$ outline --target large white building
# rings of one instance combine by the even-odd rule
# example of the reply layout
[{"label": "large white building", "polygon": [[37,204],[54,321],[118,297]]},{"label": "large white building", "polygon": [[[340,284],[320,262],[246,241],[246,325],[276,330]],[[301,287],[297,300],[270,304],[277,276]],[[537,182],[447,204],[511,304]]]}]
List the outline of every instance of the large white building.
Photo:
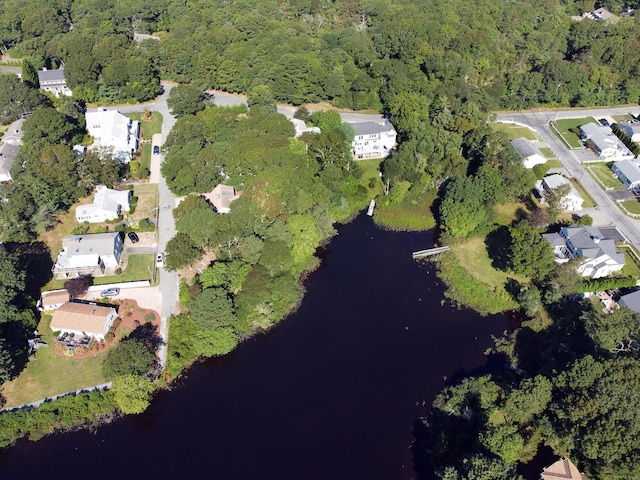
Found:
[{"label": "large white building", "polygon": [[84,222],[97,223],[117,219],[123,211],[128,212],[130,209],[130,202],[132,195],[132,190],[116,190],[110,189],[103,185],[97,185],[93,203],[89,204],[76,206],[76,221],[80,223]]},{"label": "large white building", "polygon": [[559,264],[565,263],[576,257],[582,257],[582,262],[577,269],[577,273],[583,276],[593,278],[600,278],[622,269],[625,264],[625,259],[623,254],[616,251],[615,239],[605,238],[600,230],[594,227],[580,226],[562,227],[559,233],[542,234],[544,238],[554,247],[555,262]]},{"label": "large white building", "polygon": [[70,302],[66,302],[54,311],[50,324],[50,328],[55,332],[67,333],[82,336],[89,335],[101,340],[105,337],[118,315],[116,309],[110,306]]},{"label": "large white building", "polygon": [[384,158],[388,156],[396,145],[397,132],[390,122],[384,120],[380,123],[374,122],[364,122],[351,124],[355,131],[355,136],[352,145],[352,151],[355,159]]},{"label": "large white building", "polygon": [[91,148],[102,148],[111,149],[115,157],[119,159],[121,163],[127,163],[132,159],[133,155],[138,149],[138,140],[140,131],[139,122],[132,120],[115,110],[108,110],[103,108],[96,111],[86,112],[86,127],[90,135],[94,138],[94,142]]},{"label": "large white building", "polygon": [[581,137],[584,141],[587,141],[589,145],[599,157],[602,160],[615,161],[635,158],[634,154],[621,142],[613,132],[610,127],[598,125],[594,123],[589,123],[580,127]]}]

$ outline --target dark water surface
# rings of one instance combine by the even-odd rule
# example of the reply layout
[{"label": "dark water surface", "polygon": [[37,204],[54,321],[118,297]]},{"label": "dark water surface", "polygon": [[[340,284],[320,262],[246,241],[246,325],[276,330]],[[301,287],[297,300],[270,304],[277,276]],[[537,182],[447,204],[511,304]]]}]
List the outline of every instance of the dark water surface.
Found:
[{"label": "dark water surface", "polygon": [[505,316],[483,318],[467,310],[458,311],[442,301],[442,289],[431,267],[418,266],[409,253],[431,246],[431,234],[385,232],[376,228],[364,214],[342,228],[324,253],[323,266],[308,279],[306,296],[300,310],[267,335],[252,339],[224,358],[211,360],[192,369],[173,391],[160,394],[145,414],[120,420],[93,433],[81,432],[51,436],[37,442],[21,441],[16,447],[0,453],[0,479],[18,479],[34,473],[53,479],[79,478],[104,479],[124,478],[153,479],[173,478],[315,480],[402,480],[415,478],[411,449],[413,422],[426,411],[447,378],[486,367],[484,351],[491,343],[490,334],[500,334],[506,327]]}]

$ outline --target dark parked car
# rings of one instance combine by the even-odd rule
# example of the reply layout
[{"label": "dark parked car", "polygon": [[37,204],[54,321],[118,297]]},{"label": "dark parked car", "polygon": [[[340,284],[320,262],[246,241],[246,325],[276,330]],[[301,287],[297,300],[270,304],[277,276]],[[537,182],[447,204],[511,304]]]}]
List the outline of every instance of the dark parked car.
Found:
[{"label": "dark parked car", "polygon": [[132,243],[136,243],[139,241],[139,237],[138,236],[135,232],[130,232],[129,231],[128,236]]},{"label": "dark parked car", "polygon": [[153,147],[153,154],[159,154],[160,152],[160,147],[157,145]]},{"label": "dark parked car", "polygon": [[604,126],[610,126],[610,124],[608,120],[603,118],[599,120],[599,123]]}]

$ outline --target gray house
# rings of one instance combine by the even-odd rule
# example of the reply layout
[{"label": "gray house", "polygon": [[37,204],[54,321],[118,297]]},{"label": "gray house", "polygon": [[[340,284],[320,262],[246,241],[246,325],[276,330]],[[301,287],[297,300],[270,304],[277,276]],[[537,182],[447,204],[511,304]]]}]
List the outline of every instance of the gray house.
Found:
[{"label": "gray house", "polygon": [[635,162],[628,160],[623,160],[614,163],[611,168],[612,170],[628,189],[634,191],[640,189],[640,169]]},{"label": "gray house", "polygon": [[48,92],[53,93],[57,98],[61,95],[72,96],[72,91],[67,86],[64,74],[64,70],[62,69],[50,70],[44,69],[37,72],[40,88]]},{"label": "gray house", "polygon": [[63,278],[71,277],[88,274],[93,275],[105,274],[108,269],[115,270],[119,265],[123,248],[123,241],[120,232],[111,232],[113,233],[74,235],[63,238],[63,250],[59,253],[52,270],[56,274]]},{"label": "gray house", "polygon": [[625,295],[621,296],[617,303],[621,306],[624,306],[633,311],[640,314],[640,289]]}]

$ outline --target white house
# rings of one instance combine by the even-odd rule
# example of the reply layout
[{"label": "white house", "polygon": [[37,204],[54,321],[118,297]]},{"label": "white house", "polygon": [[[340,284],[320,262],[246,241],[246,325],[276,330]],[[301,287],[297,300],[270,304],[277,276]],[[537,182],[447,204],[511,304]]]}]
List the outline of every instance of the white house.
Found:
[{"label": "white house", "polygon": [[211,204],[215,206],[217,212],[220,213],[225,214],[230,212],[230,204],[240,197],[235,192],[234,187],[222,184],[218,184],[211,192],[203,195]]},{"label": "white house", "polygon": [[609,126],[596,125],[595,123],[589,123],[580,127],[581,137],[584,141],[588,141],[589,144],[601,160],[607,160],[612,161],[630,159],[635,157],[631,151],[618,139]]},{"label": "white house", "polygon": [[102,222],[117,219],[123,211],[129,212],[130,208],[130,202],[132,195],[132,190],[122,190],[122,191],[110,189],[103,185],[97,185],[94,199],[92,204],[80,205],[76,208],[76,221],[81,223],[86,221],[91,223]]},{"label": "white house", "polygon": [[396,145],[397,132],[390,122],[384,120],[380,123],[374,122],[363,122],[351,124],[355,131],[355,136],[352,142],[352,151],[355,159],[384,158],[388,156]]},{"label": "white house", "polygon": [[536,183],[536,188],[541,198],[543,203],[545,203],[545,197],[552,191],[564,185],[569,185],[569,192],[560,200],[559,207],[564,211],[573,212],[582,210],[582,205],[584,201],[583,197],[578,192],[568,179],[558,174],[554,174],[545,177]]},{"label": "white house", "polygon": [[138,141],[140,130],[139,122],[132,120],[115,110],[108,110],[103,108],[96,111],[86,112],[86,126],[89,133],[95,140],[91,148],[103,148],[112,149],[114,156],[124,163],[129,162],[138,148]]},{"label": "white house", "polygon": [[60,290],[54,290],[50,291],[42,292],[40,300],[37,305],[40,310],[45,311],[52,311],[57,309],[65,303],[70,301],[70,297],[69,293],[65,288]]},{"label": "white house", "polygon": [[118,315],[115,308],[101,305],[70,302],[67,302],[55,310],[51,320],[50,327],[54,332],[71,333],[78,335],[89,335],[101,340],[105,337]]},{"label": "white house", "polygon": [[634,120],[630,122],[626,121],[622,121],[618,123],[618,127],[627,135],[628,135],[633,142],[640,142],[640,120]]},{"label": "white house", "polygon": [[543,234],[543,237],[554,247],[555,261],[559,264],[565,263],[576,257],[581,257],[583,260],[576,272],[582,276],[593,278],[600,278],[622,269],[625,264],[624,254],[616,252],[615,240],[604,237],[600,230],[594,227],[580,226],[562,227],[559,233],[553,233]]},{"label": "white house", "polygon": [[628,190],[635,191],[640,190],[640,169],[635,162],[628,160],[623,160],[614,163],[611,168],[618,178],[624,183]]},{"label": "white house", "polygon": [[537,144],[539,142],[533,142],[523,137],[522,137],[510,142],[510,143],[514,149],[522,159],[525,168],[530,169],[539,164],[544,164],[547,160],[541,152]]},{"label": "white house", "polygon": [[72,96],[72,91],[67,86],[63,69],[47,70],[46,68],[37,72],[40,88],[48,92],[53,93],[57,98],[61,95]]},{"label": "white house", "polygon": [[71,277],[84,274],[104,274],[107,268],[114,269],[118,267],[123,249],[123,241],[120,232],[111,233],[74,235],[63,238],[63,250],[59,253],[53,268],[53,272],[63,277]]},{"label": "white house", "polygon": [[307,127],[306,123],[302,120],[296,118],[292,118],[289,120],[293,123],[296,132],[294,136],[295,138],[299,138],[302,134],[308,132],[320,134],[321,132],[320,127]]}]

